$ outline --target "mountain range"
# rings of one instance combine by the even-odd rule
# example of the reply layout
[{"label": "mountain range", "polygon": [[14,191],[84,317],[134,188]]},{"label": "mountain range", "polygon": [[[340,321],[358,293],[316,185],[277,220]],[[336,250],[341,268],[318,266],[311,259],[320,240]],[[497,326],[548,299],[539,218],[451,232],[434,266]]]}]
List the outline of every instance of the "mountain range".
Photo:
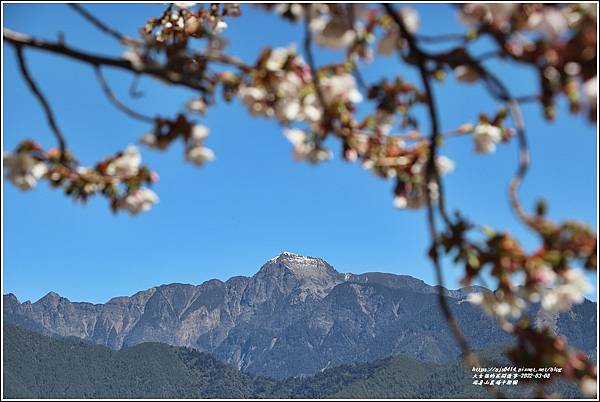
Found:
[{"label": "mountain range", "polygon": [[[12,294],[3,295],[3,321],[43,335],[76,339],[118,350],[149,342],[160,343],[208,353],[223,362],[246,373],[277,379],[311,376],[326,369],[343,365],[371,362],[399,355],[427,364],[443,364],[456,361],[460,352],[439,310],[438,293],[443,292],[464,333],[475,350],[509,343],[511,338],[477,307],[465,301],[471,291],[489,291],[478,287],[450,290],[428,285],[414,277],[374,272],[359,274],[340,273],[324,260],[285,252],[266,262],[253,277],[236,276],[226,281],[210,280],[199,285],[171,284],[151,288],[127,297],[116,297],[103,304],[73,302],[52,292],[35,302],[21,302]],[[566,312],[550,316],[539,313],[536,308],[529,312],[536,320],[550,326],[580,350],[596,359],[596,303],[586,300]]]}]

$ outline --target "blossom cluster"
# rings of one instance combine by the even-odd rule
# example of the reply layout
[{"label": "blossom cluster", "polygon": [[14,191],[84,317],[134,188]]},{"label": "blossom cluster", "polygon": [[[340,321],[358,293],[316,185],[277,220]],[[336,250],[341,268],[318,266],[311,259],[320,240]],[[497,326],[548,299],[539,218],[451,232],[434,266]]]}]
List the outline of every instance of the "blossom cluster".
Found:
[{"label": "blossom cluster", "polygon": [[19,145],[14,152],[5,153],[3,157],[6,178],[21,189],[26,191],[35,187],[38,181],[44,179],[48,181],[52,187],[63,189],[64,193],[75,200],[86,202],[90,196],[97,194],[104,196],[110,201],[111,209],[115,212],[122,209],[134,214],[149,211],[153,205],[159,201],[158,196],[145,185],[150,185],[158,181],[158,175],[141,164],[141,156],[136,146],[129,146],[123,151],[98,163],[95,167],[81,167],[68,151],[63,154],[57,149],[51,149],[45,152],[35,141],[26,140]]},{"label": "blossom cluster", "polygon": [[204,125],[190,122],[184,114],[179,114],[176,118],[172,120],[161,118],[155,119],[155,125],[152,131],[143,135],[138,142],[153,149],[164,150],[177,138],[181,138],[185,145],[185,159],[190,162],[198,166],[202,166],[206,162],[214,160],[215,156],[213,151],[209,148],[203,145],[204,140],[208,137],[209,129]]},{"label": "blossom cluster", "polygon": [[364,99],[346,65],[326,66],[314,73],[292,45],[287,48],[266,49],[260,56],[250,76],[238,84],[237,95],[252,115],[276,118],[282,124],[288,126],[292,124],[305,124],[307,129],[296,128],[286,129],[285,134],[294,147],[294,155],[297,160],[306,160],[316,163],[330,159],[332,154],[321,146],[321,142],[330,133],[340,136],[342,131],[347,128],[352,119],[351,115],[354,110],[354,105]]},{"label": "blossom cluster", "polygon": [[140,29],[141,41],[130,40],[125,43],[130,47],[123,54],[123,58],[129,61],[134,69],[141,71],[148,69],[155,71],[164,69],[168,70],[167,80],[171,77],[184,77],[190,82],[204,95],[189,105],[193,111],[204,110],[206,101],[213,93],[217,82],[217,74],[209,71],[206,53],[199,52],[190,45],[190,39],[206,39],[207,53],[221,54],[226,41],[218,35],[227,27],[226,18],[241,16],[241,11],[238,3],[229,3],[225,4],[213,3],[207,6],[195,3],[173,3],[167,7],[160,17],[152,18]]},{"label": "blossom cluster", "polygon": [[469,238],[468,233],[474,227],[459,217],[441,237],[440,241],[446,252],[455,254],[455,261],[464,263],[465,273],[462,282],[465,286],[471,285],[476,278],[484,278],[487,274],[497,281],[497,289],[494,293],[478,294],[470,294],[469,301],[482,306],[487,313],[501,320],[520,317],[528,302],[540,303],[541,308],[551,313],[566,311],[574,304],[583,303],[584,295],[592,289],[582,270],[574,267],[578,265],[590,270],[597,270],[596,259],[597,239],[595,234],[584,225],[574,222],[567,222],[557,226],[539,215],[534,226],[541,239],[541,246],[532,253],[527,253],[509,233],[497,233],[487,227],[484,241],[474,241]]},{"label": "blossom cluster", "polygon": [[[227,3],[225,4],[213,3],[206,8],[195,3],[176,3],[168,7],[159,18],[151,18],[144,27],[142,32],[147,42],[152,41],[159,45],[166,45],[168,41],[184,40],[187,36],[198,37],[203,37],[220,33],[228,27],[224,17],[238,17],[242,14],[239,5],[235,3]],[[196,11],[192,10],[196,7]]]},{"label": "blossom cluster", "polygon": [[459,130],[461,134],[468,133],[472,133],[475,147],[475,153],[480,154],[489,154],[495,152],[497,144],[501,142],[508,142],[515,134],[514,129],[505,126],[504,122],[508,115],[506,108],[501,108],[492,119],[484,113],[480,114],[478,123],[475,125],[463,125]]},{"label": "blossom cluster", "polygon": [[467,234],[474,227],[459,216],[439,240],[447,253],[454,253],[455,262],[464,264],[466,272],[461,284],[469,286],[478,278],[490,277],[496,281],[497,290],[470,293],[466,300],[481,307],[485,313],[497,319],[503,329],[513,334],[518,339],[518,345],[507,354],[516,362],[538,367],[557,366],[563,367],[565,377],[578,382],[583,392],[589,396],[595,396],[597,375],[594,365],[585,354],[578,354],[568,347],[564,339],[553,334],[548,326],[533,324],[531,319],[524,317],[525,309],[532,303],[536,303],[542,311],[551,316],[571,309],[574,304],[584,303],[585,295],[592,290],[582,268],[597,271],[597,237],[591,230],[580,223],[569,221],[559,225],[552,223],[544,216],[545,208],[539,203],[536,216],[530,218],[530,225],[540,237],[541,244],[535,252],[527,253],[509,233],[498,233],[489,228],[483,228],[485,239],[481,241],[473,241]]},{"label": "blossom cluster", "polygon": [[597,398],[597,373],[596,364],[587,356],[583,353],[578,353],[569,347],[565,339],[555,334],[548,328],[539,329],[532,326],[530,322],[522,321],[514,326],[513,332],[517,339],[517,345],[507,352],[508,356],[516,363],[536,367],[551,367],[556,366],[562,368],[561,377],[577,382],[584,396],[588,398]]},{"label": "blossom cluster", "polygon": [[564,5],[557,5],[502,3],[493,4],[479,3],[470,3],[462,6],[459,14],[462,21],[473,29],[472,37],[489,36],[497,43],[503,56],[519,62],[532,65],[538,73],[541,85],[539,99],[543,106],[546,117],[552,120],[555,116],[555,98],[559,95],[563,95],[568,99],[572,113],[587,109],[589,119],[595,121],[597,113],[597,5],[593,4],[572,3]]}]

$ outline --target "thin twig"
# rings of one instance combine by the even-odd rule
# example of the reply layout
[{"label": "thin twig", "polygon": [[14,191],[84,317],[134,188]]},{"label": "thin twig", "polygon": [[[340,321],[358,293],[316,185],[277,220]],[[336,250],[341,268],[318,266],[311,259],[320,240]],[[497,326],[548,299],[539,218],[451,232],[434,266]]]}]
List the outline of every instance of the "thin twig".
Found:
[{"label": "thin twig", "polygon": [[29,87],[40,103],[45,112],[48,123],[59,145],[60,152],[60,156],[63,161],[66,155],[66,142],[63,134],[57,124],[52,110],[48,101],[39,88],[33,79],[27,67],[27,66],[22,46],[15,45],[16,54],[20,71],[25,80],[28,84]]},{"label": "thin twig", "polygon": [[138,86],[140,78],[139,75],[135,74],[133,78],[130,86],[129,91],[130,96],[134,98],[138,98],[143,96],[143,92],[142,92],[138,90]]},{"label": "thin twig", "polygon": [[530,156],[524,124],[519,105],[515,100],[510,100],[508,104],[511,115],[515,124],[519,149],[518,167],[510,182],[508,189],[509,199],[513,210],[521,220],[521,221],[531,227],[532,225],[532,219],[525,211],[518,197],[518,190],[522,183],[528,171],[530,163]]},{"label": "thin twig", "polygon": [[95,69],[96,75],[102,89],[106,96],[111,102],[114,106],[128,115],[133,118],[144,122],[153,123],[155,122],[155,119],[151,117],[138,112],[132,109],[123,103],[116,97],[112,91],[101,70],[101,67],[97,66]]},{"label": "thin twig", "polygon": [[70,3],[67,5],[97,28],[108,35],[113,37],[125,45],[136,44],[140,43],[134,39],[127,36],[112,28],[103,22],[85,9],[78,3]]}]

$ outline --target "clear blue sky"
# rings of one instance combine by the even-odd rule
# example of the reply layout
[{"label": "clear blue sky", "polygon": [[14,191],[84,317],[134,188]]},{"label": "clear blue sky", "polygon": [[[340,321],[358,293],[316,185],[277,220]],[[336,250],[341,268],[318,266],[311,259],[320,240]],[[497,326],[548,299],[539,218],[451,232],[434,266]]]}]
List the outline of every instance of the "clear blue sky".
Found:
[{"label": "clear blue sky", "polygon": [[[14,292],[20,300],[36,300],[52,289],[74,301],[104,302],[113,296],[130,294],[160,284],[178,282],[197,284],[209,279],[254,274],[266,260],[285,250],[324,258],[341,272],[379,271],[409,274],[434,284],[433,271],[425,255],[428,244],[424,211],[396,211],[392,206],[391,183],[376,178],[358,166],[341,162],[337,147],[335,160],[317,167],[292,161],[291,148],[274,122],[250,117],[238,102],[216,106],[201,121],[212,129],[207,145],[215,150],[218,159],[200,170],[184,162],[180,143],[164,153],[143,149],[143,160],[162,176],[155,189],[162,201],[149,213],[133,217],[125,213],[113,215],[102,198],[93,199],[87,206],[75,204],[45,184],[26,194],[4,182],[4,220],[3,293]],[[558,122],[546,124],[537,105],[524,107],[533,160],[532,167],[522,192],[524,203],[529,208],[541,194],[549,201],[551,217],[559,221],[570,216],[596,226],[596,161],[597,139],[595,128],[580,117],[571,117],[561,103]],[[137,140],[149,127],[120,113],[103,97],[91,67],[40,52],[26,52],[32,72],[51,101],[70,147],[84,164],[91,164]],[[461,208],[472,220],[515,232],[528,248],[535,245],[534,239],[513,217],[506,199],[506,185],[516,166],[516,143],[502,146],[491,156],[475,156],[469,138],[451,140],[441,152],[456,161],[456,171],[445,177],[449,209]],[[63,4],[28,5],[3,4],[4,26],[54,40],[61,31],[70,45],[105,54],[121,54],[121,46],[97,31]],[[45,147],[55,146],[41,109],[19,76],[12,47],[4,45],[4,150],[12,150],[22,138],[36,138]],[[232,40],[228,52],[252,62],[263,45],[285,46],[294,41],[301,50],[302,28],[244,4],[242,18],[232,20],[224,35]],[[436,87],[444,131],[476,118],[479,111],[494,113],[498,107],[479,86],[458,85],[452,79]],[[127,98],[130,75],[112,70],[106,74],[117,93],[131,105],[145,112],[174,115],[193,94],[142,78],[140,86],[146,95],[140,99]],[[108,23],[133,36],[148,18],[159,14],[164,5],[85,5]],[[462,31],[451,5],[417,5],[422,20],[420,32],[430,34]],[[496,66],[516,94],[531,94],[538,84],[533,74],[520,68]],[[364,68],[368,82],[395,72],[416,80],[415,72],[399,65],[393,57]],[[460,269],[445,262],[448,287],[456,287]],[[341,53],[317,51],[318,62],[342,59]],[[485,51],[485,41],[478,48]]]}]

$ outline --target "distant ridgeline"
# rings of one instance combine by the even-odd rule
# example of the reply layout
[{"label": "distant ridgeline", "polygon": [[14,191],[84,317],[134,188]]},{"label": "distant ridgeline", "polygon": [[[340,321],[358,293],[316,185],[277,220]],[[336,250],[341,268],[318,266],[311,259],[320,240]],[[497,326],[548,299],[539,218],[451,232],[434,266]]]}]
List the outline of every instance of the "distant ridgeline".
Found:
[{"label": "distant ridgeline", "polygon": [[[370,363],[347,365],[329,369],[310,377],[275,380],[241,372],[207,354],[190,349],[157,343],[144,343],[119,351],[81,341],[45,336],[4,323],[3,398],[305,398],[484,398],[489,396],[485,388],[472,385],[471,372],[459,362],[444,364],[426,363],[400,356],[388,358]],[[576,386],[560,382],[549,388],[567,398],[581,398]],[[507,363],[498,351],[492,349],[480,352],[486,365],[501,365]],[[531,386],[520,385],[503,388],[507,397],[525,397],[533,392]]]},{"label": "distant ridgeline", "polygon": [[[116,297],[104,304],[72,302],[52,292],[36,302],[20,303],[12,293],[4,296],[3,321],[44,335],[76,339],[122,351],[118,354],[104,348],[90,350],[124,363],[129,355],[152,347],[168,351],[171,355],[205,356],[196,353],[205,352],[242,372],[278,379],[314,375],[325,369],[356,363],[368,363],[394,356],[405,356],[414,371],[431,363],[444,365],[453,364],[459,359],[460,352],[439,309],[437,293],[444,291],[453,312],[474,349],[482,349],[508,343],[512,339],[478,308],[465,301],[468,293],[488,291],[478,287],[450,290],[428,285],[414,277],[373,272],[358,275],[340,273],[322,259],[284,253],[268,261],[251,277],[236,276],[226,281],[211,280],[199,285],[174,284],[158,286],[127,297]],[[527,313],[567,338],[572,345],[596,359],[596,303],[586,301],[559,315],[540,314],[536,309]],[[194,349],[196,352],[169,349],[162,345],[142,345],[140,349],[131,347],[148,342],[155,342]],[[236,377],[254,383],[254,378],[236,372]],[[152,387],[161,384],[152,380]]]}]

